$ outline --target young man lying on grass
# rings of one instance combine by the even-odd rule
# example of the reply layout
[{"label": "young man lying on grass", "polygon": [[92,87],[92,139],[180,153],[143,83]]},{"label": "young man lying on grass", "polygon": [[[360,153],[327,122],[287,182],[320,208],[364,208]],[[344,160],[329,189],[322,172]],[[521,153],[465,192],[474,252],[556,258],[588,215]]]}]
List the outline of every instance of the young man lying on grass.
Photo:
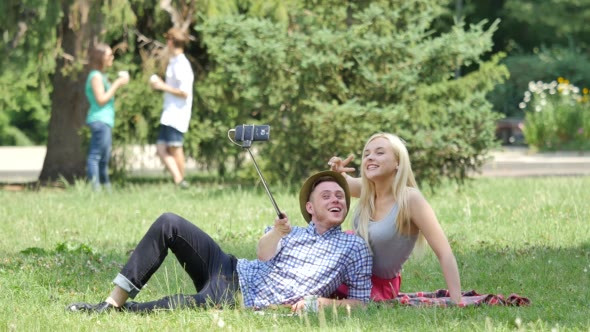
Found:
[{"label": "young man lying on grass", "polygon": [[[305,228],[290,225],[287,217],[275,219],[275,223],[259,241],[257,251],[258,260],[238,259],[222,251],[212,238],[192,223],[174,214],[165,213],[156,220],[141,240],[126,264],[114,280],[115,287],[105,301],[97,304],[75,303],[67,307],[68,311],[101,312],[120,310],[148,312],[157,309],[167,309],[213,305],[234,305],[238,292],[242,293],[245,306],[257,309],[275,305],[290,305],[293,311],[299,311],[305,307],[304,296],[311,295],[319,296],[317,306],[332,305],[358,305],[368,302],[371,290],[371,278],[372,259],[365,243],[360,237],[342,232],[340,226],[347,215],[350,204],[350,196],[347,182],[340,173],[325,170],[307,179],[300,190],[300,208],[305,220],[311,220]],[[127,298],[134,298],[165,259],[170,248],[193,281],[198,293],[194,295],[175,295],[148,302],[127,302]],[[342,282],[350,288],[348,299],[336,300],[327,298]]]}]

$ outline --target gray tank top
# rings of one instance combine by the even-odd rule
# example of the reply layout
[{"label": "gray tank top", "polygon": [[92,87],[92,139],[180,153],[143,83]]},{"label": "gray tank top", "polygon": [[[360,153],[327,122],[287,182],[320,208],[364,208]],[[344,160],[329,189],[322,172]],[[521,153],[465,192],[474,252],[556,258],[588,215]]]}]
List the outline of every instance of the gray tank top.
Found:
[{"label": "gray tank top", "polygon": [[[380,278],[389,279],[395,277],[401,270],[403,264],[409,257],[415,245],[418,235],[406,236],[399,234],[396,228],[398,206],[396,202],[388,215],[382,219],[377,221],[370,221],[368,230],[370,246],[373,252],[373,265],[372,274]],[[355,225],[359,219],[355,219]]]}]

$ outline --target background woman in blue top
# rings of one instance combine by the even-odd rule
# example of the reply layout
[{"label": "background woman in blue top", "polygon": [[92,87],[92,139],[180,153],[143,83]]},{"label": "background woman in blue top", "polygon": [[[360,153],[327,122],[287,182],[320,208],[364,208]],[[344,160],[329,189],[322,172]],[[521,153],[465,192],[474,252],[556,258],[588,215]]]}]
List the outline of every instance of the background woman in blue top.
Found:
[{"label": "background woman in blue top", "polygon": [[129,75],[125,72],[121,75],[111,84],[104,72],[105,69],[112,66],[114,57],[112,49],[107,44],[99,43],[92,48],[89,52],[89,65],[91,70],[88,76],[85,87],[85,92],[89,102],[90,107],[86,121],[91,131],[91,139],[88,153],[87,164],[87,175],[95,190],[99,190],[101,182],[105,187],[110,188],[110,183],[108,173],[108,165],[110,157],[112,141],[112,129],[114,125],[114,95],[119,88],[129,82]]}]

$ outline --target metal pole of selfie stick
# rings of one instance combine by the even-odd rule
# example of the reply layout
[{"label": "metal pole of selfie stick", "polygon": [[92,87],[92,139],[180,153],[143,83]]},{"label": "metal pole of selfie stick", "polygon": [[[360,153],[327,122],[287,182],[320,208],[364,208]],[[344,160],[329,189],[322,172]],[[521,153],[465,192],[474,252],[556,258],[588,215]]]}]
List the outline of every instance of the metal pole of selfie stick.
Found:
[{"label": "metal pole of selfie stick", "polygon": [[[266,192],[271,201],[276,213],[279,218],[284,218],[284,216],[279,209],[269,188],[250,148],[252,144],[252,141],[256,140],[255,137],[255,126],[253,125],[246,127],[246,125],[242,125],[228,131],[228,137],[230,141],[234,144],[242,147],[242,148],[247,150],[254,164],[256,170],[262,182]],[[266,141],[268,138],[268,134],[269,126],[262,126],[266,128]],[[233,132],[236,139],[235,141],[229,134]],[[246,128],[251,127],[249,134],[248,135]],[[262,130],[262,134],[264,137],[265,132]],[[236,140],[242,143],[240,145]],[[249,137],[245,136],[249,135]]]},{"label": "metal pole of selfie stick", "polygon": [[257,172],[269,197],[278,217],[283,219],[283,215],[280,211],[273,196],[270,191],[266,182],[258,166],[253,154],[252,153],[249,147],[250,146],[250,142],[248,141],[244,141],[243,147],[247,150],[251,157]]}]

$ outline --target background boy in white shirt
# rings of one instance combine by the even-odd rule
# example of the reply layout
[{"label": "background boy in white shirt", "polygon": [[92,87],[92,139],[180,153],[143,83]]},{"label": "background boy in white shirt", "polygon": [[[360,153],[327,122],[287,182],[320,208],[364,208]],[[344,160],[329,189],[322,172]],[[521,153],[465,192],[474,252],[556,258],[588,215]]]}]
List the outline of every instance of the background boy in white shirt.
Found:
[{"label": "background boy in white shirt", "polygon": [[157,142],[157,153],[172,176],[175,184],[184,189],[189,184],[184,180],[185,170],[185,158],[183,150],[183,138],[188,129],[191,115],[194,75],[190,63],[184,54],[184,46],[188,39],[187,34],[177,28],[170,28],[165,35],[167,42],[167,47],[171,55],[166,71],[165,82],[156,75],[152,76],[150,82],[153,89],[164,91],[163,110],[160,121],[160,130]]}]

